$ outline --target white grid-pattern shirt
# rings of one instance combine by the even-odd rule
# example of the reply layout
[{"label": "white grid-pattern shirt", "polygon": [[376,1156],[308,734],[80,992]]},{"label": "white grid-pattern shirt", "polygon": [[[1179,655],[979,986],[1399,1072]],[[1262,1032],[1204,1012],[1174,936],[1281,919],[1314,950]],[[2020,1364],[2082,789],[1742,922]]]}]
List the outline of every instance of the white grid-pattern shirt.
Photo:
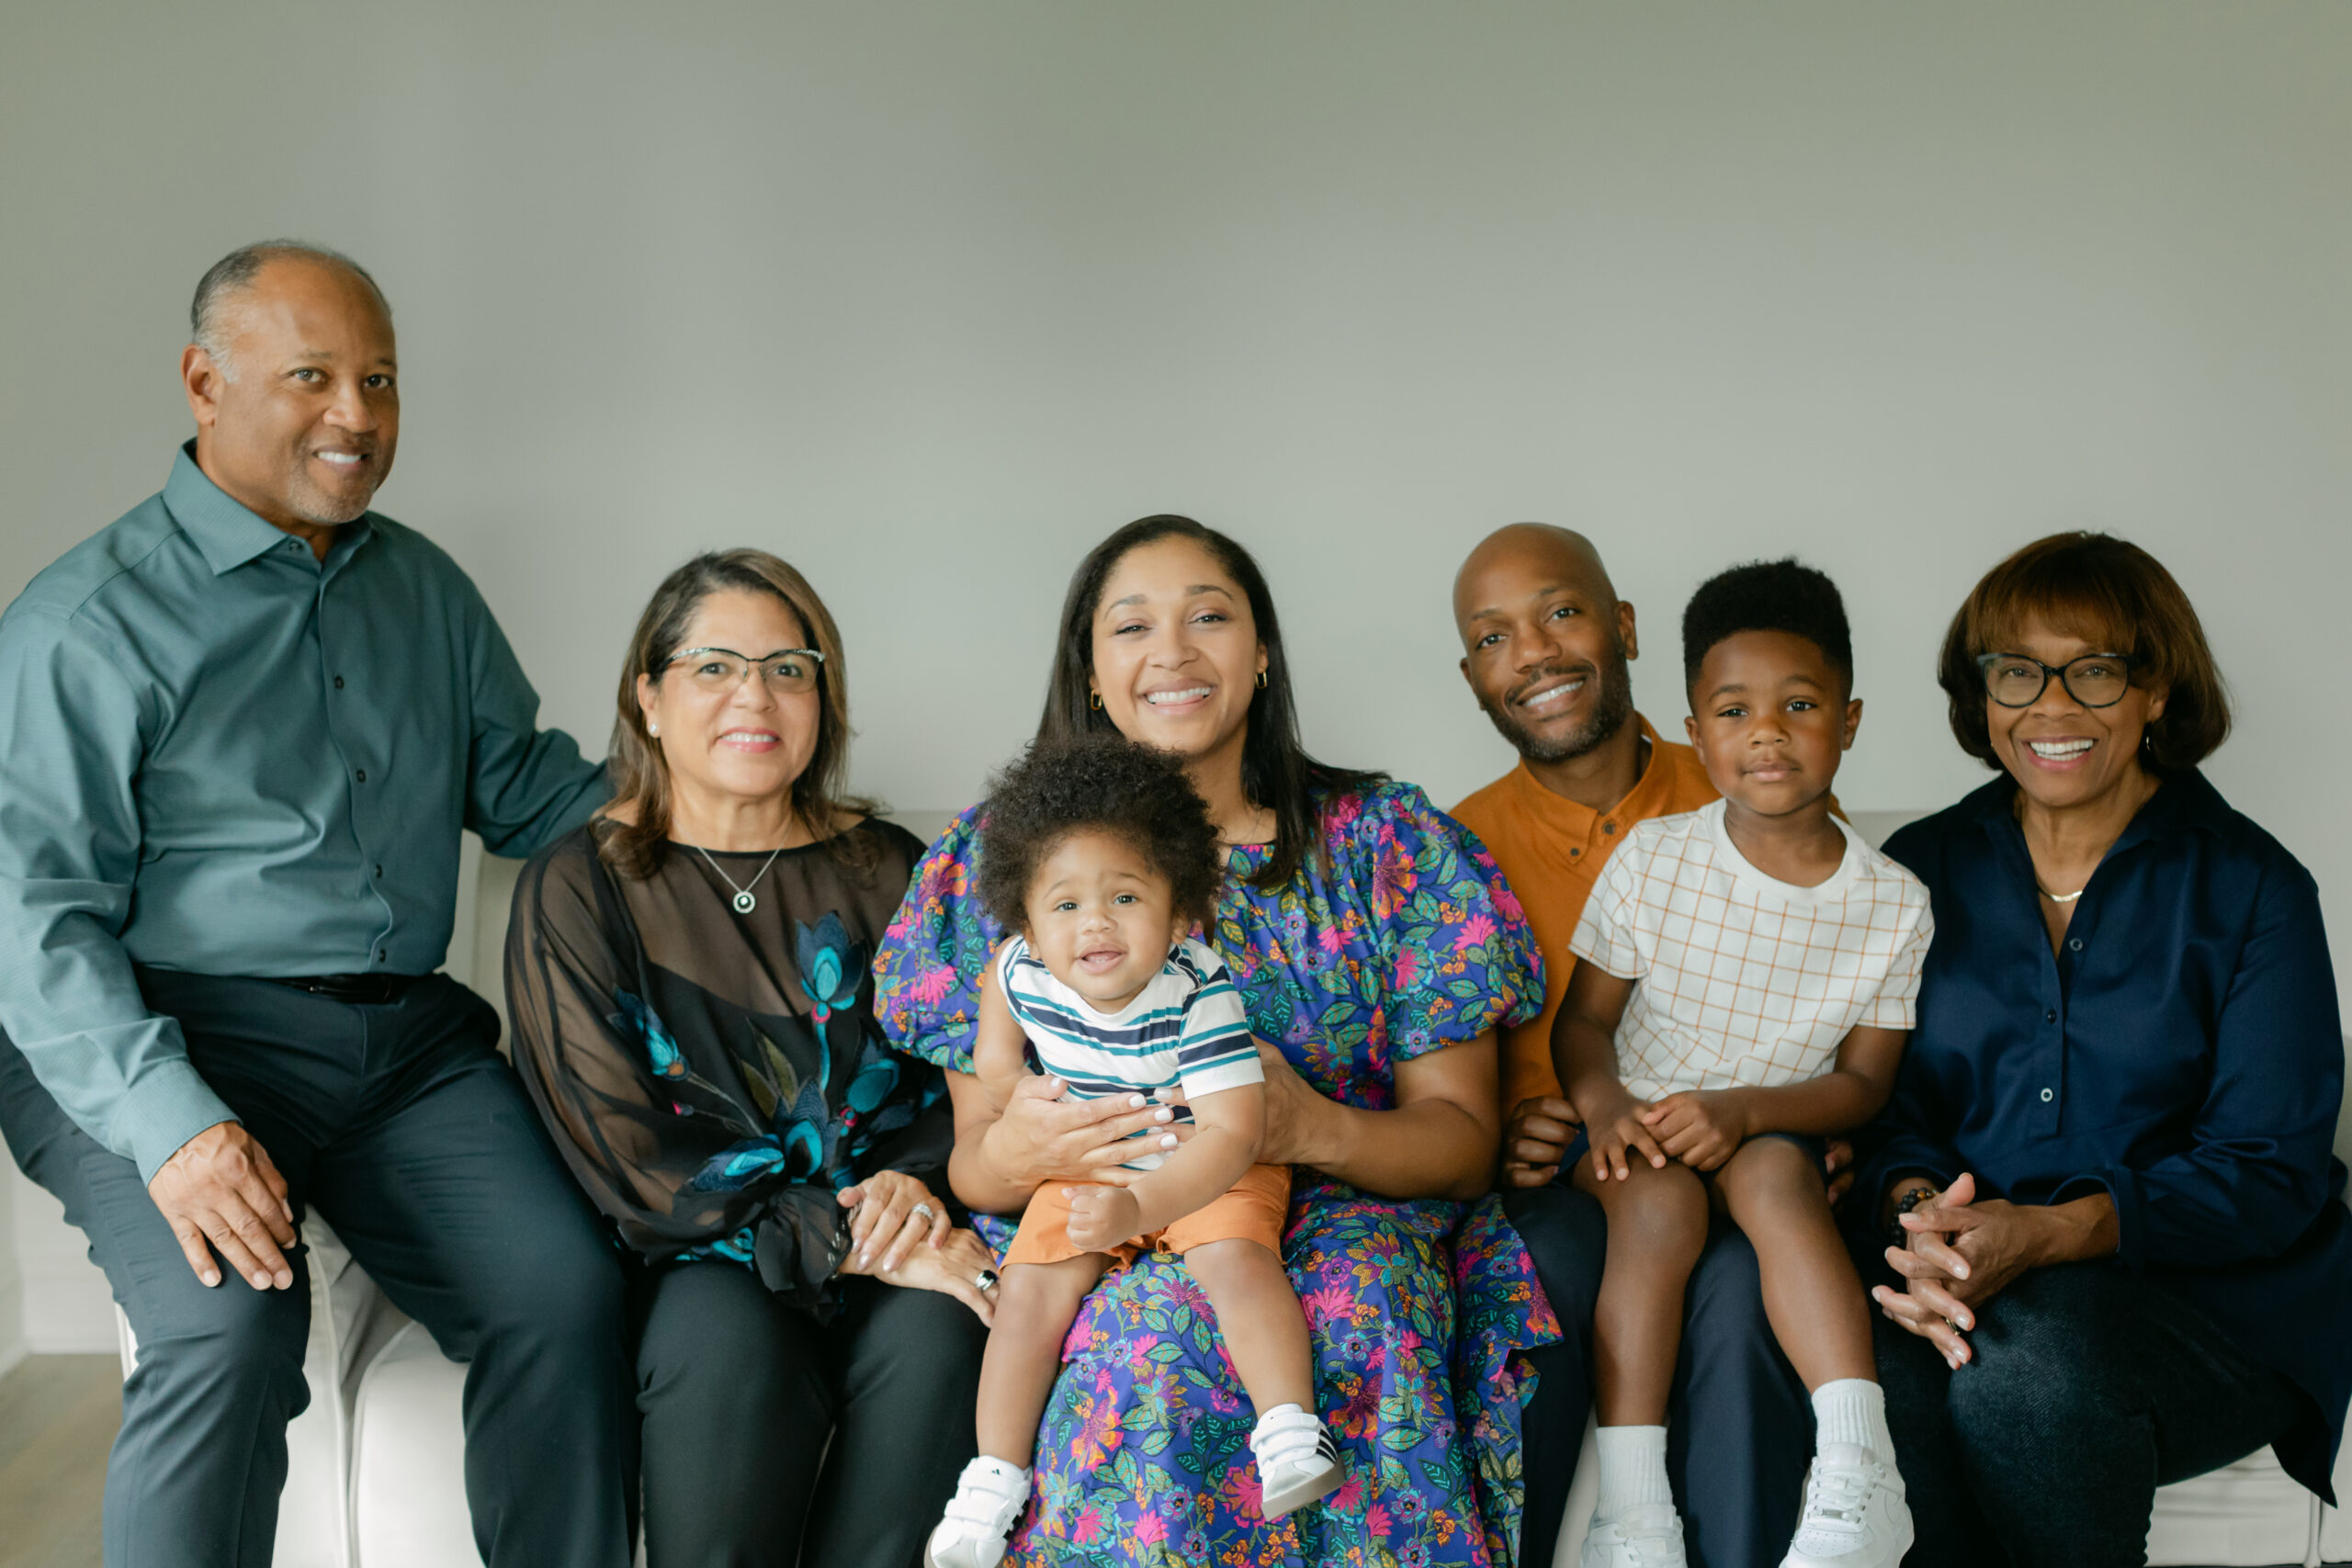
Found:
[{"label": "white grid-pattern shirt", "polygon": [[1636,981],[1614,1038],[1620,1075],[1630,1093],[1646,1100],[1680,1090],[1783,1085],[1816,1077],[1831,1067],[1839,1043],[1857,1025],[1909,1031],[1932,927],[1928,892],[1917,877],[1869,845],[1843,820],[1846,855],[1828,881],[1808,888],[1767,876],[1737,852],[1727,833],[1724,801],[1698,810],[1639,822],[1602,868],[1569,946],[1577,957],[1617,977]]}]

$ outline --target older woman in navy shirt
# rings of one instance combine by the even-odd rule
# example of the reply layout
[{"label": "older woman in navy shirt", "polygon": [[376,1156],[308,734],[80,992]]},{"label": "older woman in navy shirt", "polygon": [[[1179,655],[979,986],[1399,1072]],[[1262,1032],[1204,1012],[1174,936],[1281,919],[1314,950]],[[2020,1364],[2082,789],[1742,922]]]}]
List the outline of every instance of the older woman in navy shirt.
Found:
[{"label": "older woman in navy shirt", "polygon": [[2227,698],[2193,609],[2165,569],[2134,546],[2105,536],[2070,533],[2030,545],[1987,575],[1953,620],[1939,671],[1962,747],[2005,775],[1887,844],[1931,889],[1937,934],[1897,1093],[1865,1145],[1857,1213],[1881,1228],[1879,1365],[1918,1537],[1909,1565],[2142,1563],[2154,1489],[2272,1445],[2290,1473],[2324,1496],[2352,1383],[2352,1226],[2331,1144],[2343,1085],[2343,1050],[2334,980],[2312,878],[2273,838],[2230,807],[2197,767],[2227,736]]}]

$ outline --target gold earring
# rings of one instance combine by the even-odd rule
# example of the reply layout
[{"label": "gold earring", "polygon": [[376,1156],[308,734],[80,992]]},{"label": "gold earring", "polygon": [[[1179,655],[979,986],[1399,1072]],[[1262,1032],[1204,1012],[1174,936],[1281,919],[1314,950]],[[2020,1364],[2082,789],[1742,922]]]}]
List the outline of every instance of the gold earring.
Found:
[{"label": "gold earring", "polygon": [[1099,691],[1090,691],[1090,708],[1099,712],[1102,707],[1102,702]]},{"label": "gold earring", "polygon": [[1255,683],[1257,689],[1263,690],[1267,688],[1268,679],[1266,671],[1262,669],[1256,673]]}]

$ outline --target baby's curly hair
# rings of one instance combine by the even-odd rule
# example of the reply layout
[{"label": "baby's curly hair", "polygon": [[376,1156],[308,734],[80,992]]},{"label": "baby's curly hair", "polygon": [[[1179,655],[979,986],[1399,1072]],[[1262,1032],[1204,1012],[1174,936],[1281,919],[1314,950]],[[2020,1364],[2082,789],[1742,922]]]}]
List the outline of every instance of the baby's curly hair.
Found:
[{"label": "baby's curly hair", "polygon": [[989,783],[978,874],[978,894],[987,911],[1007,931],[1026,930],[1026,896],[1039,867],[1071,832],[1103,831],[1127,841],[1170,886],[1172,911],[1184,926],[1212,918],[1224,870],[1215,825],[1175,757],[1116,736],[1095,734],[1067,739],[1039,740]]}]

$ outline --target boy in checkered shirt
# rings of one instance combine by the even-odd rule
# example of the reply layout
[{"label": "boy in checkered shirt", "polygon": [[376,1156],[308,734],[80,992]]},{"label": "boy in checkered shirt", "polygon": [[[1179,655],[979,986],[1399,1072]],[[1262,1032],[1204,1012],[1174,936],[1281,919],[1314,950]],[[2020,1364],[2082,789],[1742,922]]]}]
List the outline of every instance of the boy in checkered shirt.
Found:
[{"label": "boy in checkered shirt", "polygon": [[1834,774],[1860,724],[1849,628],[1837,588],[1824,574],[1787,560],[1738,567],[1701,586],[1683,616],[1690,739],[1722,798],[1702,810],[1640,822],[1605,864],[1569,945],[1579,960],[1552,1034],[1555,1067],[1584,1126],[1563,1163],[1608,1215],[1609,1242],[1595,1321],[1601,1499],[1584,1545],[1583,1568],[1680,1568],[1685,1557],[1665,1464],[1665,1421],[1688,1280],[1714,1213],[1726,1213],[1753,1243],[1773,1332],[1814,1399],[1818,1441],[1786,1568],[1894,1568],[1914,1538],[1874,1371],[1867,1299],[1830,1215],[1821,1140],[1867,1122],[1889,1099],[1932,930],[1926,889],[1829,812]]}]

